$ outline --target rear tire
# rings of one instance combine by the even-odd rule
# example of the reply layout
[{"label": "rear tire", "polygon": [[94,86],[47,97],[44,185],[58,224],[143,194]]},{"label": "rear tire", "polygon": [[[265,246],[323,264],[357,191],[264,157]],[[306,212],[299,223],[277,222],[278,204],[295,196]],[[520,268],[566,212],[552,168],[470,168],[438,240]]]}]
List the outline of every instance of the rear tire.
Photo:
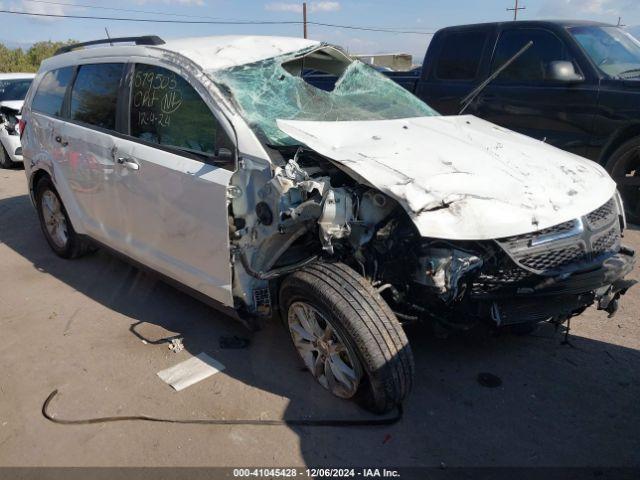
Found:
[{"label": "rear tire", "polygon": [[[280,303],[282,316],[289,329],[295,346],[309,370],[316,364],[316,371],[310,371],[323,386],[339,397],[353,399],[372,412],[382,414],[390,411],[402,403],[411,389],[414,373],[414,363],[409,343],[400,323],[377,291],[352,269],[341,263],[315,263],[288,276],[280,287]],[[342,352],[337,360],[342,371],[350,372],[348,376],[335,375],[333,385],[342,378],[356,379],[355,385],[346,382],[344,388],[332,388],[331,378],[336,367],[330,361],[336,354],[331,348],[337,348]],[[320,330],[318,335],[299,334],[301,325],[309,322],[298,323],[301,313],[306,310],[312,317],[317,319]],[[325,339],[328,346],[322,341],[323,332],[329,332]],[[327,372],[323,381],[322,372],[318,373],[318,363],[320,370]],[[338,347],[342,343],[345,348]]]},{"label": "rear tire", "polygon": [[616,182],[624,203],[627,220],[631,223],[640,224],[640,186],[625,186],[623,183],[625,178],[640,179],[640,136],[627,141],[620,146],[610,157],[606,163],[605,168]]},{"label": "rear tire", "polygon": [[77,234],[74,230],[62,201],[50,178],[45,176],[38,181],[35,190],[36,207],[42,230],[47,241],[52,250],[60,257],[68,259],[79,257],[93,250],[93,245],[85,238]]},{"label": "rear tire", "polygon": [[10,169],[14,167],[14,163],[10,158],[4,146],[5,145],[0,144],[0,168],[6,169]]}]

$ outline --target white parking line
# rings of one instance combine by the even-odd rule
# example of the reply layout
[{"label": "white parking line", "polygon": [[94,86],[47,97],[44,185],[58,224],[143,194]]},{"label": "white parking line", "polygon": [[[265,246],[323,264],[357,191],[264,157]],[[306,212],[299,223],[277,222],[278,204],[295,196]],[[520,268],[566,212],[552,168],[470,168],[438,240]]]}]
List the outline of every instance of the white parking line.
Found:
[{"label": "white parking line", "polygon": [[156,373],[162,380],[171,386],[178,392],[214,374],[224,370],[225,366],[203,352],[193,357],[174,366]]}]

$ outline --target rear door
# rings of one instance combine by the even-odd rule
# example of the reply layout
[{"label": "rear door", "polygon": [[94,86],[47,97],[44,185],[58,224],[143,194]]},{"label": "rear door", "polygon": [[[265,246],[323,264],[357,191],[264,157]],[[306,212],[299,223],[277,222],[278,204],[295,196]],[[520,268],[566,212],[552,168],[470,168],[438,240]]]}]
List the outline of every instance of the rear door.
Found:
[{"label": "rear door", "polygon": [[228,218],[226,191],[236,166],[235,148],[229,125],[221,115],[214,114],[215,106],[209,94],[198,83],[162,66],[139,63],[129,65],[127,85],[130,95],[126,125],[115,149],[118,205],[126,234],[125,254],[178,281],[227,305],[232,305]]},{"label": "rear door", "polygon": [[578,154],[584,154],[589,143],[594,107],[597,103],[597,82],[587,76],[583,81],[572,83],[558,82],[547,78],[549,64],[553,61],[571,61],[576,71],[585,75],[570,47],[556,32],[540,27],[505,28],[500,34],[491,64],[491,73],[500,67],[529,41],[533,41],[533,45],[493,81],[469,107],[468,112],[500,125],[540,140],[544,139],[550,144]]},{"label": "rear door", "polygon": [[80,65],[77,69],[68,100],[68,120],[57,136],[57,143],[64,149],[67,162],[66,177],[82,214],[86,231],[94,238],[116,249],[120,248],[124,236],[120,214],[115,207],[117,197],[114,173],[114,156],[118,95],[124,71],[125,63],[96,63]]}]

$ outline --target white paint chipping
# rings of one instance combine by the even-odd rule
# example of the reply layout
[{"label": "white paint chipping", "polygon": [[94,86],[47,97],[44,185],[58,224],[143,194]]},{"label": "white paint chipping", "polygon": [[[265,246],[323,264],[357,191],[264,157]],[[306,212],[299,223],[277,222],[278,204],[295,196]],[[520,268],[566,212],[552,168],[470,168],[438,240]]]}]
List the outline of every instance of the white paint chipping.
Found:
[{"label": "white paint chipping", "polygon": [[157,375],[166,383],[173,387],[176,391],[180,391],[225,369],[225,366],[216,360],[204,353],[200,354],[167,369],[158,372]]},{"label": "white paint chipping", "polygon": [[397,200],[410,215],[422,236],[455,240],[487,240],[536,231],[579,217],[601,206],[613,196],[616,188],[615,183],[598,164],[531,138],[516,133],[470,115],[445,117],[440,116],[374,121],[345,121],[327,122],[278,120],[278,127],[288,135],[336,162],[338,166],[363,183],[368,184]]}]

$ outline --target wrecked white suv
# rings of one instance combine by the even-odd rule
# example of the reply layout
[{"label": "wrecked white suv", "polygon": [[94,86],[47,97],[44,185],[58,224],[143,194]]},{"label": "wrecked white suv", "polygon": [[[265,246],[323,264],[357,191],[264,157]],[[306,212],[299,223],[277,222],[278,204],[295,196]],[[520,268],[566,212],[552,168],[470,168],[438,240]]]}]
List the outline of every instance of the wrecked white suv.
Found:
[{"label": "wrecked white suv", "polygon": [[[164,41],[154,36],[91,42],[70,47],[42,63],[24,106],[22,143],[29,186],[48,244],[62,258],[76,257],[98,244],[119,252],[252,323],[261,316],[281,316],[304,363],[320,384],[341,398],[355,398],[374,412],[386,412],[402,402],[410,389],[414,372],[412,354],[401,324],[425,319],[449,330],[465,330],[483,321],[496,326],[531,325],[544,320],[565,321],[593,304],[613,314],[619,298],[633,283],[623,278],[633,268],[634,252],[620,245],[625,222],[615,184],[599,165],[471,116],[443,117],[393,82],[334,47],[308,40],[270,37],[217,37]],[[306,84],[303,73],[312,69],[338,78],[331,92]]]}]

